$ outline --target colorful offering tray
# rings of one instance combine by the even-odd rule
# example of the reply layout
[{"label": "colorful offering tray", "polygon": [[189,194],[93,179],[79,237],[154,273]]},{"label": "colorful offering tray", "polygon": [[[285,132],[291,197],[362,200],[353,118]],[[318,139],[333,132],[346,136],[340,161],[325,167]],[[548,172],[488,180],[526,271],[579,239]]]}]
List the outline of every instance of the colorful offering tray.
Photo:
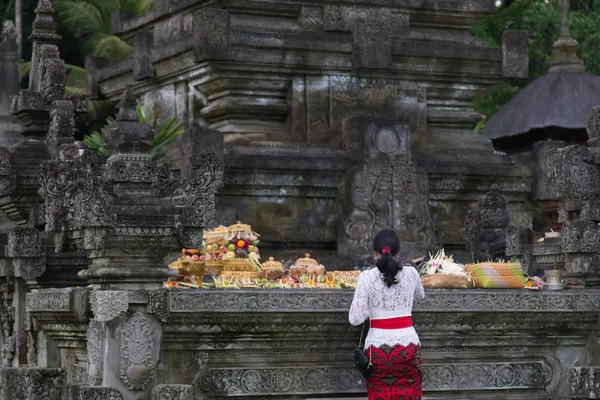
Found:
[{"label": "colorful offering tray", "polygon": [[238,221],[238,223],[230,226],[225,236],[225,241],[222,250],[222,254],[223,268],[221,274],[222,279],[241,280],[250,280],[257,279],[261,271],[260,259],[258,246],[259,242],[257,233],[253,232],[250,225],[244,224]]},{"label": "colorful offering tray", "polygon": [[527,279],[523,273],[520,263],[496,263],[488,262],[468,265],[466,269],[467,274],[471,277],[474,283],[475,287],[489,289],[523,289],[526,285]]},{"label": "colorful offering tray", "polygon": [[285,278],[285,271],[281,262],[274,261],[274,257],[270,257],[268,261],[262,264],[261,269],[260,278],[266,279],[270,281],[277,281]]},{"label": "colorful offering tray", "polygon": [[203,256],[204,254],[204,261],[206,265],[206,274],[219,276],[223,268],[223,251],[222,249],[226,242],[227,228],[223,226],[217,228],[212,230],[204,231],[203,235],[204,243]]},{"label": "colorful offering tray", "polygon": [[325,276],[325,267],[317,262],[315,259],[310,258],[310,254],[307,253],[304,258],[299,258],[291,268],[290,266],[290,276],[314,275]]}]

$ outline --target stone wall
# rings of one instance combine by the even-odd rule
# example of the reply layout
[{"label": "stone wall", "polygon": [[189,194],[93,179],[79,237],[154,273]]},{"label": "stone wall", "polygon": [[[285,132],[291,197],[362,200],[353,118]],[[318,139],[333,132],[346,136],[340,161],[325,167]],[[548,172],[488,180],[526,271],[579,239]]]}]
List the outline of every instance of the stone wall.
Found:
[{"label": "stone wall", "polygon": [[[494,182],[507,198],[514,222],[531,224],[531,218],[523,203],[530,198],[533,173],[529,161],[516,160],[493,152],[490,142],[471,131],[481,117],[471,109],[473,100],[504,77],[527,76],[527,52],[520,32],[506,32],[502,49],[487,48],[467,32],[473,22],[495,9],[492,1],[472,2],[362,2],[328,1],[318,6],[304,2],[229,2],[208,7],[201,1],[164,1],[150,14],[140,19],[120,13],[113,19],[113,31],[130,42],[136,51],[132,58],[118,64],[109,64],[104,60],[88,59],[88,90],[92,96],[116,100],[128,82],[135,81],[134,89],[141,99],[162,121],[174,116],[190,125],[207,127],[224,132],[226,147],[225,185],[217,199],[222,223],[243,219],[264,235],[264,246],[280,251],[280,255],[298,255],[302,249],[323,257],[336,255],[338,231],[344,217],[339,208],[347,203],[338,190],[349,167],[363,161],[363,134],[360,121],[409,121],[413,161],[429,175],[430,213],[441,234],[442,243],[453,252],[463,248],[460,230],[469,210]],[[169,158],[177,163],[182,156],[174,150]]]},{"label": "stone wall", "polygon": [[[149,378],[154,384],[173,385],[188,385],[198,399],[221,399],[233,397],[248,400],[276,396],[280,399],[329,397],[364,398],[365,390],[359,374],[352,366],[353,349],[358,345],[360,327],[348,326],[347,313],[354,292],[343,290],[183,290],[139,292],[106,292],[91,301],[92,307],[76,300],[86,297],[88,289],[70,289],[59,291],[44,291],[27,295],[28,307],[40,329],[46,332],[58,345],[69,384],[79,384],[88,380],[118,388],[128,385],[126,376],[102,372],[102,366],[89,364],[87,370],[92,376],[86,376],[85,364],[65,356],[83,345],[78,333],[88,325],[88,361],[101,360],[104,346],[112,346],[115,350],[108,359],[116,365],[129,365],[129,346],[134,346],[138,352],[162,350],[160,357],[151,356]],[[569,399],[572,388],[583,394],[586,373],[580,366],[589,365],[595,349],[593,333],[598,322],[599,291],[557,293],[502,290],[426,291],[426,299],[414,307],[414,323],[423,345],[423,376],[424,398],[549,399]],[[125,333],[131,327],[155,326],[153,336],[130,336]],[[101,323],[118,333],[101,341],[95,334]]]}]

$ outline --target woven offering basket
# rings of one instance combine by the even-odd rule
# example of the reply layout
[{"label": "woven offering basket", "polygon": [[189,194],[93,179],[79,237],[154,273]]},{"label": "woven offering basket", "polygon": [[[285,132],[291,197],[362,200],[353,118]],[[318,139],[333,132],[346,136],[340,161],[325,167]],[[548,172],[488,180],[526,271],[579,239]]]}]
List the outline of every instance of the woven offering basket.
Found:
[{"label": "woven offering basket", "polygon": [[471,277],[474,283],[475,287],[479,288],[494,289],[522,289],[526,283],[526,279],[522,271],[520,263],[481,263],[477,264],[467,265],[466,270],[467,274]]},{"label": "woven offering basket", "polygon": [[220,279],[227,280],[254,280],[259,278],[259,273],[257,272],[241,271],[223,271],[220,276]]},{"label": "woven offering basket", "polygon": [[229,272],[257,272],[255,267],[252,265],[248,259],[234,258],[236,259],[228,260],[223,262],[224,265],[222,271],[224,272],[228,271]]},{"label": "woven offering basket", "polygon": [[432,275],[427,275],[421,279],[423,287],[431,289],[467,289],[473,287],[473,283],[466,277],[450,275],[438,274],[434,274]]},{"label": "woven offering basket", "polygon": [[216,263],[214,262],[207,262],[206,265],[204,273],[207,275],[220,276],[221,272],[222,272],[224,267],[223,262]]},{"label": "woven offering basket", "polygon": [[200,277],[204,276],[205,266],[204,262],[179,262],[180,266],[179,271],[180,275],[188,276],[192,276],[192,275]]}]

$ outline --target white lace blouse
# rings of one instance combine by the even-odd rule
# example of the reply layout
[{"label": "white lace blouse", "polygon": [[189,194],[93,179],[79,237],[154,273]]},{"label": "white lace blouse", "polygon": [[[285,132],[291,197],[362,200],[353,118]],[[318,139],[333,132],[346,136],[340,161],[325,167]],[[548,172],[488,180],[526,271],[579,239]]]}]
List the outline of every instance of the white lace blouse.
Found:
[{"label": "white lace blouse", "polygon": [[[424,291],[417,269],[406,265],[396,276],[398,283],[388,288],[384,282],[378,269],[374,268],[360,274],[349,314],[349,322],[353,325],[359,325],[368,319],[381,319],[410,316],[412,315],[413,299],[422,300],[424,297]],[[414,327],[398,329],[379,329],[371,328],[365,340],[365,348],[372,346],[379,347],[386,345],[393,346],[398,345],[407,346],[412,343],[420,346],[419,338]]]}]

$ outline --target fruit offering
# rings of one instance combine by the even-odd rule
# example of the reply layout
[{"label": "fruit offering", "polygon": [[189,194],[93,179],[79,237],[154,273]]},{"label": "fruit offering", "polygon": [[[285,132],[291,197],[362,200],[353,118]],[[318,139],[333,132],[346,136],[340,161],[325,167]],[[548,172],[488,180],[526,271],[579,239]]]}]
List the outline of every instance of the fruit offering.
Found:
[{"label": "fruit offering", "polygon": [[325,267],[317,262],[315,259],[310,258],[310,254],[307,253],[304,258],[299,258],[291,268],[290,266],[290,277],[296,276],[307,275],[315,275],[324,276],[325,272]]},{"label": "fruit offering", "polygon": [[171,268],[179,270],[178,271],[179,276],[198,276],[202,277],[204,274],[204,270],[205,266],[204,257],[201,250],[197,249],[182,249],[182,256],[174,263],[170,265]]},{"label": "fruit offering", "polygon": [[221,226],[215,229],[203,232],[204,245],[203,254],[205,258],[206,268],[206,273],[209,274],[218,276],[221,272],[223,267],[223,246],[225,245],[226,241],[225,237],[227,233],[227,227]]},{"label": "fruit offering", "polygon": [[283,279],[285,276],[285,272],[282,263],[275,261],[273,257],[270,257],[268,261],[262,264],[262,270],[259,276],[268,280],[269,281],[277,281]]},{"label": "fruit offering", "polygon": [[261,270],[259,251],[258,247],[259,241],[258,239],[259,235],[252,231],[251,226],[238,221],[238,223],[230,226],[227,231],[223,248],[222,249],[223,271],[224,277],[234,279],[238,277],[246,279],[252,279],[257,278]]},{"label": "fruit offering", "polygon": [[205,257],[202,253],[202,250],[196,249],[182,249],[182,255],[179,260],[179,262],[183,263],[196,262],[204,262]]}]

